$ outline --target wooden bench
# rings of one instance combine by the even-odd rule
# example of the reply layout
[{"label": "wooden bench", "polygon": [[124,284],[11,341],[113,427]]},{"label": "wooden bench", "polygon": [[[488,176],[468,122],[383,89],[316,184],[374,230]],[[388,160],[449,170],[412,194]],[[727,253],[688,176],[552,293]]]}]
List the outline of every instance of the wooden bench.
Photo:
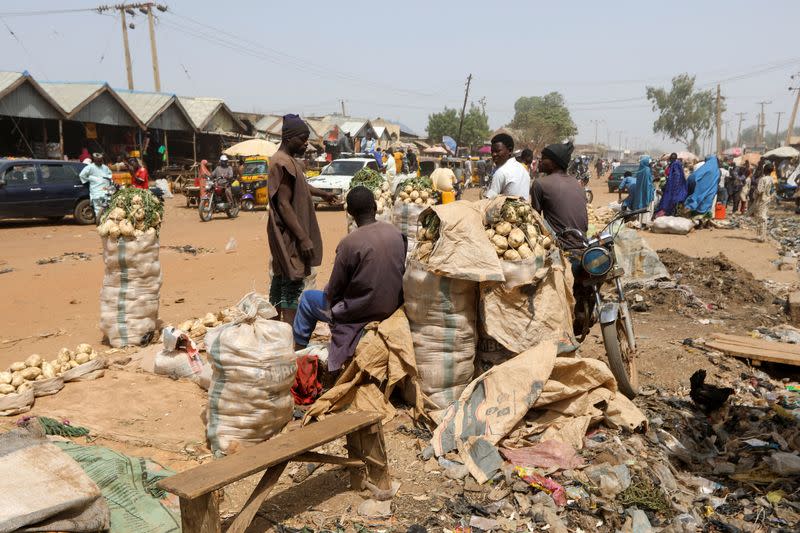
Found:
[{"label": "wooden bench", "polygon": [[[245,448],[234,454],[177,474],[158,483],[160,488],[179,496],[183,532],[196,533],[216,533],[221,531],[217,490],[253,474],[266,470],[242,509],[228,528],[228,533],[243,533],[290,461],[336,464],[349,467],[351,488],[361,490],[363,482],[362,467],[366,467],[368,480],[383,491],[391,488],[381,421],[383,415],[371,412],[355,412],[329,416],[323,420],[277,436],[260,444]],[[348,458],[318,453],[311,450],[346,435]]]}]

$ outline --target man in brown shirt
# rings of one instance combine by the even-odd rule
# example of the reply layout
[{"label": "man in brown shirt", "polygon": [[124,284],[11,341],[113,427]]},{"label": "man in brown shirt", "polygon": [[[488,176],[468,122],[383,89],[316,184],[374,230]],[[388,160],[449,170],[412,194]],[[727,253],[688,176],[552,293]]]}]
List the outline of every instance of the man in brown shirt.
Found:
[{"label": "man in brown shirt", "polygon": [[573,235],[559,236],[564,230],[573,228],[579,230],[585,234],[588,230],[588,217],[586,205],[586,199],[582,186],[576,178],[565,173],[570,161],[573,147],[571,143],[549,145],[542,150],[541,159],[539,169],[547,175],[536,179],[532,188],[531,201],[533,208],[539,212],[550,226],[563,248],[568,249],[580,248],[584,245]]},{"label": "man in brown shirt", "polygon": [[282,141],[278,150],[270,159],[268,190],[270,207],[267,229],[268,240],[272,261],[273,276],[270,289],[270,302],[277,308],[281,320],[289,324],[293,323],[300,295],[304,288],[305,278],[311,274],[311,268],[320,266],[322,259],[322,240],[311,195],[317,196],[331,202],[336,201],[336,195],[308,186],[302,165],[296,158],[304,154],[307,148],[309,133],[308,127],[299,116],[290,114],[283,117]]},{"label": "man in brown shirt", "polygon": [[331,340],[328,358],[328,370],[332,371],[340,369],[344,362],[353,355],[365,325],[373,321],[382,321],[392,315],[403,303],[402,282],[405,266],[407,243],[406,237],[392,225],[375,219],[377,208],[372,191],[362,186],[356,186],[347,195],[348,213],[354,218],[358,227],[339,243],[331,276],[325,291],[307,290],[302,293],[294,325],[295,344],[299,349],[306,346],[319,320],[330,324]]}]

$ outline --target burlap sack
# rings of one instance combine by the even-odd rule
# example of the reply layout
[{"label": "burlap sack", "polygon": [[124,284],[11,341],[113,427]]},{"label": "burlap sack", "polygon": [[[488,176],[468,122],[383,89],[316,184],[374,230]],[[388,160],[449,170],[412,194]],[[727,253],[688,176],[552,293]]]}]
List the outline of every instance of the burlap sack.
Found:
[{"label": "burlap sack", "polygon": [[96,358],[69,370],[65,372],[61,376],[65,382],[88,381],[100,378],[104,375],[107,361],[102,357],[98,357]]},{"label": "burlap sack", "polygon": [[159,260],[159,242],[156,234],[146,234],[134,240],[103,238],[103,252],[105,271],[100,297],[100,328],[113,347],[147,344],[155,333],[159,307],[159,297],[162,280],[161,266]]},{"label": "burlap sack", "polygon": [[207,435],[213,452],[218,455],[234,451],[237,445],[259,443],[280,432],[291,419],[294,404],[290,389],[295,380],[296,366],[291,325],[271,319],[278,314],[266,297],[255,293],[249,293],[237,305],[242,314],[236,321],[210,329],[204,338],[212,366],[212,375],[207,412]]},{"label": "burlap sack", "polygon": [[33,386],[34,396],[37,397],[45,396],[55,394],[64,388],[64,381],[62,376],[52,378],[39,380],[33,382]]},{"label": "burlap sack", "polygon": [[391,223],[403,234],[408,238],[408,252],[407,257],[410,257],[417,244],[417,232],[419,228],[419,216],[425,210],[425,206],[412,203],[408,204],[399,199],[395,203],[391,213]]},{"label": "burlap sack", "polygon": [[544,276],[534,284],[524,285],[509,289],[498,283],[482,283],[480,287],[480,316],[482,329],[486,334],[482,342],[488,344],[486,337],[493,339],[512,353],[517,354],[539,344],[546,339],[553,339],[562,344],[576,345],[572,333],[573,312],[575,303],[572,293],[573,278],[568,261],[555,249],[548,257],[546,267],[537,273]]},{"label": "burlap sack", "polygon": [[476,345],[477,297],[477,282],[455,279],[438,276],[427,271],[417,262],[413,261],[408,265],[404,278],[405,310],[411,329],[417,368],[423,391],[438,407],[443,408],[456,400],[473,376]]},{"label": "burlap sack", "polygon": [[23,413],[28,411],[32,408],[34,401],[34,393],[33,388],[29,388],[20,393],[7,394],[0,397],[0,416],[11,416]]}]

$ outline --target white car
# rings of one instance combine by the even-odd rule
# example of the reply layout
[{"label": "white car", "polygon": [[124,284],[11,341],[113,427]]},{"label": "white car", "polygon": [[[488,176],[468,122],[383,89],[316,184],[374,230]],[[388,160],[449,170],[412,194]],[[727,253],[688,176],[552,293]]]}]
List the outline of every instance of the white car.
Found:
[{"label": "white car", "polygon": [[[337,195],[343,200],[350,188],[351,180],[358,171],[366,167],[374,170],[379,171],[377,163],[374,158],[350,158],[346,159],[337,159],[333,161],[323,169],[319,176],[312,178],[308,180],[309,185],[321,190],[333,193]],[[317,197],[314,198],[315,203],[322,203],[325,201]]]}]

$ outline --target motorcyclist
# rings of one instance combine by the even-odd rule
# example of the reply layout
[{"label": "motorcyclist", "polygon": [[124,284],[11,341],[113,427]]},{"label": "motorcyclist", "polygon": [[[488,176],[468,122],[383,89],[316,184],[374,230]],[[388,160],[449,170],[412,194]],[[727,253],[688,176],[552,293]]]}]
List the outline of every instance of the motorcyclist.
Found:
[{"label": "motorcyclist", "polygon": [[226,200],[229,205],[232,205],[234,201],[233,193],[231,187],[234,176],[233,170],[229,165],[229,160],[227,156],[223,154],[219,159],[219,163],[211,174],[211,181],[217,186],[224,188]]}]

